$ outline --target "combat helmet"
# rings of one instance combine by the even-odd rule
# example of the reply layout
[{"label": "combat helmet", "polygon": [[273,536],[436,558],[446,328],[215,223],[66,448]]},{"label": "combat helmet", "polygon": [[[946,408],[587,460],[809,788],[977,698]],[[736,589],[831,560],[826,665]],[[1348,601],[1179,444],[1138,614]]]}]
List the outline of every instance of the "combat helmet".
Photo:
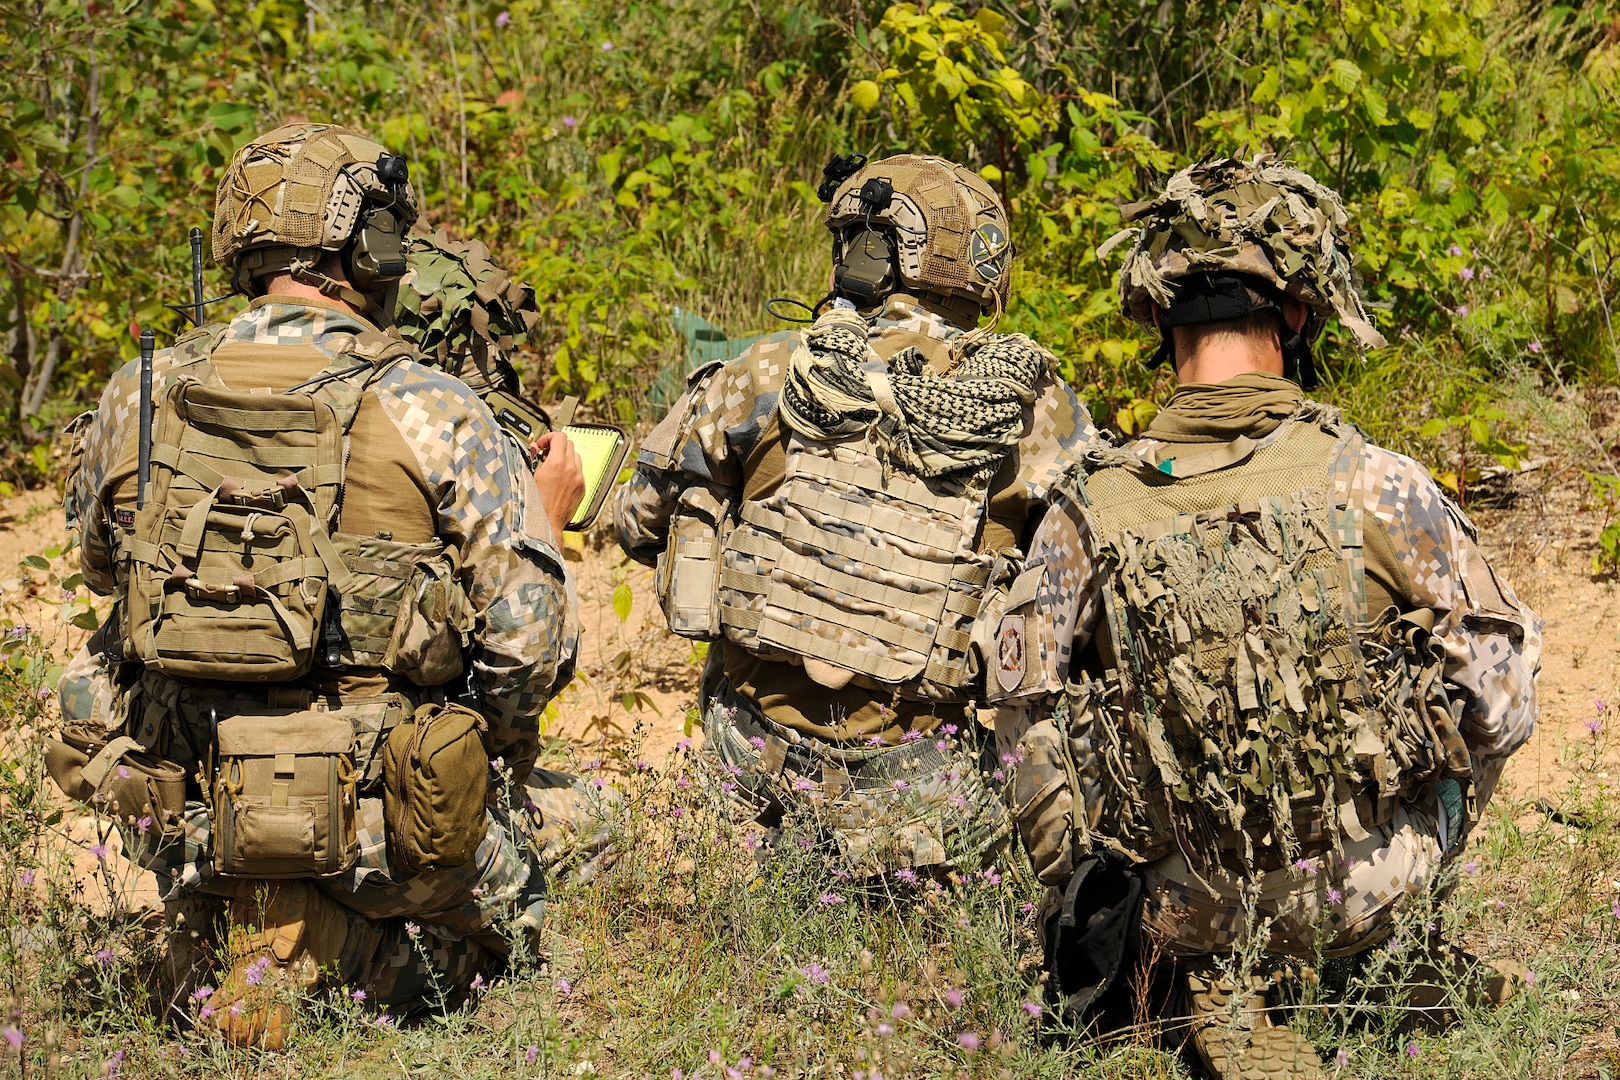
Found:
[{"label": "combat helmet", "polygon": [[1152,330],[1156,304],[1163,338],[1153,364],[1173,356],[1171,327],[1239,318],[1257,310],[1281,310],[1281,297],[1295,297],[1311,312],[1303,331],[1282,342],[1289,376],[1309,388],[1316,381],[1310,347],[1329,318],[1336,315],[1362,348],[1378,348],[1387,342],[1369,321],[1348,256],[1338,236],[1349,220],[1338,195],[1297,168],[1263,155],[1250,162],[1212,156],[1174,174],[1157,198],[1124,207],[1124,221],[1132,224],[1098,247],[1100,259],[1125,240],[1134,240],[1119,276],[1124,314]]},{"label": "combat helmet", "polygon": [[[212,250],[217,265],[230,268],[233,290],[257,296],[262,278],[284,272],[379,316],[391,315],[392,297],[383,297],[407,270],[403,247],[405,234],[419,215],[405,160],[354,129],[331,125],[300,123],[273,129],[238,149],[221,179],[216,197]],[[351,289],[316,269],[325,253],[341,252]]]},{"label": "combat helmet", "polygon": [[540,318],[533,289],[494,262],[486,245],[479,241],[455,241],[441,228],[430,237],[416,236],[407,240],[405,254],[409,270],[401,283],[395,309],[394,322],[399,334],[416,346],[425,361],[462,380],[478,394],[492,389],[517,393],[518,380],[509,355],[516,346],[525,342]]},{"label": "combat helmet", "polygon": [[823,171],[826,178],[818,193],[828,204],[826,222],[833,235],[834,293],[864,309],[876,306],[888,292],[899,290],[978,308],[978,312],[999,312],[1008,302],[1012,254],[1007,216],[1001,200],[981,177],[965,167],[937,157],[903,154],[867,164],[861,156],[837,158]]}]

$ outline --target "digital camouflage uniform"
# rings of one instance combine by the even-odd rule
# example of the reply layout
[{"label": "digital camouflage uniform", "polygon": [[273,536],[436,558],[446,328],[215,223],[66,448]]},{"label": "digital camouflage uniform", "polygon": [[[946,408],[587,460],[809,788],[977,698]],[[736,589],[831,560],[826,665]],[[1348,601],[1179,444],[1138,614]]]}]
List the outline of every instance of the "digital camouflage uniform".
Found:
[{"label": "digital camouflage uniform", "polygon": [[[1333,409],[1305,399],[1314,375],[1310,344],[1333,317],[1364,347],[1379,347],[1339,236],[1348,218],[1336,194],[1293,167],[1262,156],[1251,163],[1211,157],[1173,175],[1156,197],[1125,209],[1128,227],[1098,252],[1131,240],[1119,284],[1125,313],[1163,338],[1154,362],[1175,358],[1184,380],[1206,359],[1243,372],[1212,386],[1185,381],[1140,438],[1122,447],[1094,446],[1057,487],[1020,574],[980,615],[997,729],[1019,739],[1012,814],[1041,881],[1051,886],[1040,921],[1051,988],[1067,1008],[1086,1009],[1116,984],[1142,931],[1176,962],[1194,1051],[1218,1078],[1326,1076],[1310,1042],[1268,1017],[1262,977],[1241,970],[1242,988],[1223,969],[1242,948],[1297,957],[1361,953],[1391,934],[1402,901],[1436,885],[1440,870],[1461,851],[1509,756],[1532,734],[1542,624],[1485,563],[1471,525],[1417,462],[1369,443]],[[1413,985],[1455,982],[1424,960]],[[1470,978],[1478,964],[1458,958],[1452,969]]]},{"label": "digital camouflage uniform", "polygon": [[[802,662],[761,658],[723,638],[712,645],[700,695],[707,745],[722,782],[757,812],[808,811],[830,825],[850,859],[863,860],[879,845],[878,860],[920,866],[947,864],[958,843],[976,856],[1006,828],[996,789],[1003,777],[992,746],[966,703],[911,700],[853,685],[834,690],[807,674]],[[616,500],[616,522],[621,544],[630,557],[651,564],[666,545],[672,516],[682,502],[705,490],[714,500],[765,499],[782,480],[782,430],[777,404],[801,335],[785,332],[760,341],[734,361],[695,373],[684,396],[644,446],[637,469]],[[987,552],[1020,545],[1067,461],[1096,434],[1084,407],[1055,375],[1045,376],[1025,412],[1018,447],[997,473],[977,550]],[[915,298],[897,292],[867,319],[870,344],[880,360],[919,344],[935,360],[965,329]]]},{"label": "digital camouflage uniform", "polygon": [[[367,989],[369,1004],[403,1014],[424,1005],[434,985],[450,993],[465,986],[509,949],[502,927],[527,936],[532,950],[543,913],[545,867],[589,813],[584,792],[569,776],[531,768],[538,750],[539,714],[571,675],[577,634],[570,577],[556,548],[535,486],[516,447],[465,385],[442,373],[408,361],[396,364],[369,387],[423,482],[421,518],[458,549],[469,595],[476,609],[479,650],[473,668],[481,709],[490,724],[490,745],[511,772],[511,787],[489,811],[489,829],[471,863],[411,876],[390,873],[380,797],[360,800],[360,859],[348,875],[319,885],[351,910],[351,935],[340,967],[347,981]],[[91,587],[106,593],[114,587],[111,551],[118,541],[100,502],[106,491],[119,503],[127,495],[137,402],[137,365],[132,362],[113,375],[97,410],[79,423],[83,458],[67,493],[68,522],[82,526],[84,574]],[[271,296],[255,301],[225,327],[222,341],[277,346],[306,345],[335,357],[352,335],[376,329],[362,319],[324,302]],[[157,846],[142,830],[126,828],[126,851],[155,872],[164,901],[215,889],[207,808],[189,802],[183,840]],[[105,666],[106,630],[94,636],[67,667],[59,690],[65,723],[123,727],[122,695]],[[426,696],[373,670],[309,678],[313,694]],[[154,356],[154,382],[160,386],[175,354],[167,349]],[[257,374],[225,369],[224,377],[250,385]]]}]

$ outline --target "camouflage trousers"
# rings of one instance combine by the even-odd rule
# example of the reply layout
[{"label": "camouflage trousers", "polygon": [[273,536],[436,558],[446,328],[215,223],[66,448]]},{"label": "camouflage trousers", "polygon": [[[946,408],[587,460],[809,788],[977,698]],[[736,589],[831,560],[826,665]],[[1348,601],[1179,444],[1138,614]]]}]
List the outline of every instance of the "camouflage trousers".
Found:
[{"label": "camouflage trousers", "polygon": [[[535,769],[524,783],[504,792],[487,811],[488,830],[473,859],[463,866],[412,875],[394,873],[389,867],[382,798],[361,798],[358,815],[360,851],[356,865],[342,877],[320,880],[316,886],[349,910],[350,933],[339,968],[355,988],[365,990],[367,1005],[402,1015],[463,993],[478,976],[493,977],[516,948],[533,957],[539,948],[548,870],[606,839],[606,823],[617,801],[615,789],[597,787],[569,774]],[[205,804],[188,801],[182,834],[168,839],[134,826],[121,826],[123,854],[155,874],[159,898],[170,908],[213,893],[235,893],[241,882],[215,878],[210,821]],[[111,735],[117,693],[97,651],[88,646],[67,665],[59,690],[65,724],[106,728]]]},{"label": "camouflage trousers", "polygon": [[[1358,954],[1379,944],[1392,933],[1402,904],[1426,890],[1448,886],[1439,873],[1464,851],[1466,837],[1447,837],[1439,803],[1420,797],[1401,805],[1386,824],[1370,828],[1366,840],[1344,840],[1342,856],[1326,855],[1246,881],[1225,871],[1204,876],[1217,893],[1213,898],[1179,852],[1143,866],[1144,927],[1160,938],[1169,953],[1181,956],[1228,952],[1269,919],[1268,953],[1304,957]],[[1506,759],[1487,762],[1474,759],[1476,814],[1485,808]]]},{"label": "camouflage trousers", "polygon": [[825,743],[771,722],[721,678],[706,684],[703,705],[704,745],[697,760],[717,778],[727,795],[758,821],[769,822],[787,815],[810,823],[836,845],[849,867],[876,873],[906,867],[975,870],[992,861],[1010,839],[1007,814],[1000,797],[993,743],[969,721],[970,730],[953,735],[938,733],[894,746],[856,748]]}]

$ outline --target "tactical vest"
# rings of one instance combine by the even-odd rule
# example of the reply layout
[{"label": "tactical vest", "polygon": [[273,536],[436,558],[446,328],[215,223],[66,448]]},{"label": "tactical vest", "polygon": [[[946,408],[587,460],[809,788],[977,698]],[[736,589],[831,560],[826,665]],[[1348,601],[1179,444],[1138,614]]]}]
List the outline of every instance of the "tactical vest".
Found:
[{"label": "tactical vest", "polygon": [[457,578],[456,554],[441,542],[413,544],[336,533],[350,430],[368,383],[411,351],[401,341],[362,334],[303,390],[276,394],[227,390],[207,357],[219,345],[222,327],[206,343],[187,341],[192,358],[171,370],[153,439],[151,487],[123,542],[120,594],[126,656],[142,661],[147,671],[176,679],[281,685],[314,668],[381,667],[425,687],[445,683],[461,672],[461,650],[473,625],[470,606]]},{"label": "tactical vest", "polygon": [[784,483],[766,499],[742,502],[735,524],[721,541],[717,599],[719,625],[727,639],[765,659],[802,663],[814,678],[837,689],[848,682],[918,700],[961,701],[969,697],[967,654],[972,623],[980,605],[994,554],[974,551],[988,497],[981,485],[955,489],[896,474],[888,475],[867,437],[821,442],[788,432]]},{"label": "tactical vest", "polygon": [[1146,860],[1180,849],[1196,873],[1219,864],[1241,873],[1278,869],[1302,856],[1341,851],[1342,838],[1363,839],[1418,787],[1445,776],[1468,784],[1469,759],[1442,682],[1443,652],[1430,635],[1433,619],[1365,611],[1362,500],[1353,486],[1346,506],[1336,503],[1334,479],[1360,476],[1363,438],[1331,411],[1311,405],[1261,445],[1244,438],[1200,458],[1174,462],[1175,477],[1123,450],[1092,451],[1083,477],[1074,473],[1102,586],[1103,625],[1094,639],[1101,670],[1074,674],[1057,716],[1076,801],[1072,816],[1079,851],[1103,845]]}]

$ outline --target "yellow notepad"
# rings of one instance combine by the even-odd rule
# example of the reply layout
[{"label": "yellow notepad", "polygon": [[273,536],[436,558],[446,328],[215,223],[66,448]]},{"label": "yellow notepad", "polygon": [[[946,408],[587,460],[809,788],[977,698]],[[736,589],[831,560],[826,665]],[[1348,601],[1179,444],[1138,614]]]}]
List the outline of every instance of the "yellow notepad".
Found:
[{"label": "yellow notepad", "polygon": [[595,519],[623,463],[627,450],[627,438],[620,429],[606,425],[570,424],[563,429],[581,460],[585,484],[585,492],[578,509],[567,527],[572,530],[583,529]]}]

